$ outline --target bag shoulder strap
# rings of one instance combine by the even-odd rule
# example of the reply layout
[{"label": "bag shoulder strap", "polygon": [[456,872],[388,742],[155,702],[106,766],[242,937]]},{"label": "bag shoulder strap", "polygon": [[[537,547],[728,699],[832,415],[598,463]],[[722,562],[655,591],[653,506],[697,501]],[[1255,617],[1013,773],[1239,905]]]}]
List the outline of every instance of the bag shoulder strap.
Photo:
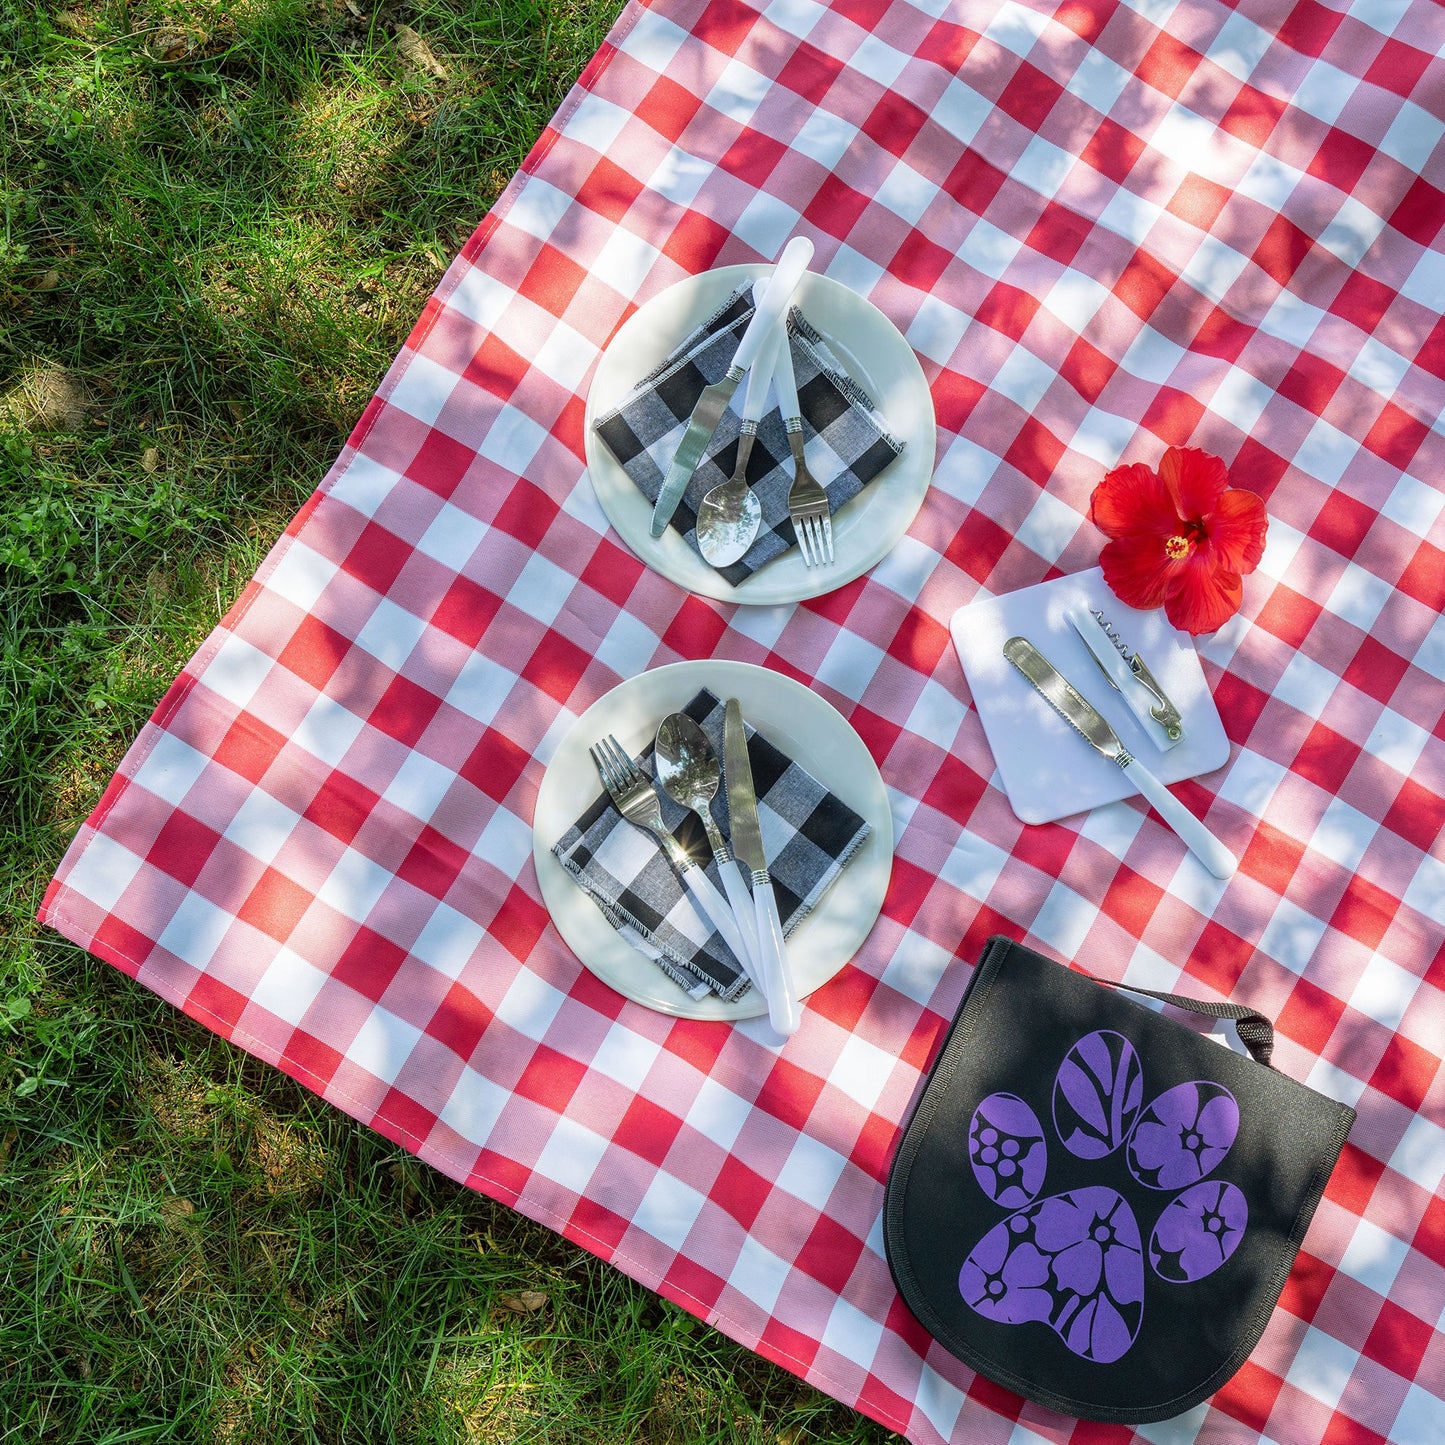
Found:
[{"label": "bag shoulder strap", "polygon": [[1273,1025],[1267,1017],[1244,1005],[1196,999],[1182,995],[1152,990],[1125,983],[1089,976],[1101,984],[1157,999],[1179,1008],[1212,1018],[1233,1020],[1241,1042],[1258,1063],[1270,1068],[1274,1041]]}]

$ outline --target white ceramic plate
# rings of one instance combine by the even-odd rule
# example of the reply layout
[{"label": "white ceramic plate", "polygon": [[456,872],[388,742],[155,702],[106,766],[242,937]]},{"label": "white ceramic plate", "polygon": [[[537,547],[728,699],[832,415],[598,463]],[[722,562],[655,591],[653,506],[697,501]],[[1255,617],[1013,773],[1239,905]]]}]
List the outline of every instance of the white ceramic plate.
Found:
[{"label": "white ceramic plate", "polygon": [[835,561],[830,566],[808,569],[795,548],[734,587],[703,561],[672,527],[656,540],[650,534],[652,507],[594,431],[593,420],[615,407],[689,333],[717,309],[738,286],[771,271],[767,265],[721,267],[683,279],[644,304],[614,335],[598,364],[587,399],[584,425],[587,466],[603,510],[624,541],[647,565],[691,592],[738,603],[773,605],[822,595],[861,575],[885,556],[906,532],[924,501],[934,467],[937,423],[929,390],[919,361],[901,333],[883,313],[845,285],[810,271],[803,276],[794,300],[850,374],[871,397],[892,433],[906,445],[901,456],[834,516]]},{"label": "white ceramic plate", "polygon": [[730,1004],[711,994],[695,1001],[609,926],[596,904],[572,879],[550,851],[601,787],[587,748],[609,732],[634,756],[643,750],[662,718],[686,705],[704,686],[720,698],[737,697],[748,722],[790,755],[871,824],[871,834],[822,900],[787,940],[787,953],[801,997],[832,979],[865,940],[881,909],[891,872],[893,833],[887,794],[878,769],[859,736],[835,708],[798,682],[762,667],[733,661],[701,660],[663,666],[623,682],[589,707],[558,747],[544,774],[534,811],[533,854],[543,899],[560,934],[587,968],[631,1000],[668,1014],[703,1019],[730,1020],[766,1015],[766,1005],[754,989]]}]

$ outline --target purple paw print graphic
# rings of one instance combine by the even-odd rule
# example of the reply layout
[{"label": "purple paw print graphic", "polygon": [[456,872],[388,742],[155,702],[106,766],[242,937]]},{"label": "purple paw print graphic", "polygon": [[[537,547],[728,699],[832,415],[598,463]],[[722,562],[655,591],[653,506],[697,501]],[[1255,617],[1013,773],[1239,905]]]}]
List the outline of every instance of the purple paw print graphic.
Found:
[{"label": "purple paw print graphic", "polygon": [[1216,1083],[1195,1080],[1172,1087],[1145,1105],[1142,1067],[1130,1042],[1118,1033],[1100,1029],[1081,1038],[1068,1050],[1055,1075],[1052,1098],[1053,1134],[1071,1156],[1101,1162],[1118,1153],[1136,1184],[1170,1194],[1146,1242],[1131,1204],[1105,1181],[1041,1198],[1050,1144],[1034,1108],[1014,1094],[1000,1093],[984,1098],[971,1119],[968,1144],[972,1172],[986,1195],[1009,1213],[974,1244],[959,1273],[959,1291],[970,1309],[1002,1324],[1045,1323],[1075,1355],[1100,1363],[1113,1363],[1125,1354],[1138,1336],[1144,1309],[1146,1267],[1166,1283],[1185,1284],[1205,1278],[1231,1257],[1248,1222],[1245,1198],[1236,1185],[1206,1177],[1226,1158],[1238,1131],[1240,1116],[1235,1097]]}]

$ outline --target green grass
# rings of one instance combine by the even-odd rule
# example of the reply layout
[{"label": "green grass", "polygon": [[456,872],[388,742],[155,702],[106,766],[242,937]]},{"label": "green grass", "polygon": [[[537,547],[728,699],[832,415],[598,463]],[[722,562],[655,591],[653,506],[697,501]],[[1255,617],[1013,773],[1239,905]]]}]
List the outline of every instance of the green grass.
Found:
[{"label": "green grass", "polygon": [[429,0],[377,10],[366,0],[79,0],[71,5],[0,2],[0,954],[0,1445],[118,1445],[123,1442],[822,1442],[870,1444],[892,1438],[538,1227],[439,1176],[32,921],[63,849],[155,703],[329,465],[442,271],[507,181],[615,16],[621,0]]}]

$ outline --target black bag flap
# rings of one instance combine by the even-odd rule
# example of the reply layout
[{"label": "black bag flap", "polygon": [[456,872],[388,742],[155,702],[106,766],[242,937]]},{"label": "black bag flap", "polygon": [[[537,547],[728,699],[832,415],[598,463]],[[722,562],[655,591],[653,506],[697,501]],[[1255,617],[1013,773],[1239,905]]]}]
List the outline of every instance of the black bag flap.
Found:
[{"label": "black bag flap", "polygon": [[1009,939],[990,940],[901,1139],[885,1192],[885,1244],[890,1267],[905,1302],[940,1344],[985,1376],[1051,1408],[1086,1419],[1139,1423],[1175,1416],[1213,1393],[1240,1368],[1265,1328],[1354,1117],[1354,1110]]}]

